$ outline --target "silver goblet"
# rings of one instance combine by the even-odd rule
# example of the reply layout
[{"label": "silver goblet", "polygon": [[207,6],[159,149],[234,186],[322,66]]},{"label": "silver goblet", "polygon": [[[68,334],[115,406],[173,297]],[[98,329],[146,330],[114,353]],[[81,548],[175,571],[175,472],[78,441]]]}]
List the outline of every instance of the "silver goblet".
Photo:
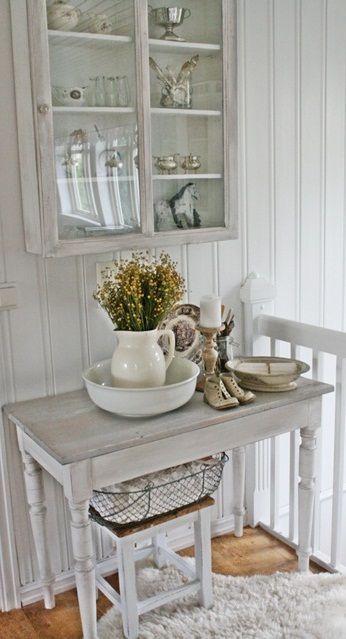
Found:
[{"label": "silver goblet", "polygon": [[185,39],[175,34],[172,27],[179,26],[186,19],[191,16],[191,12],[189,9],[177,7],[162,7],[154,9],[149,4],[149,14],[155,22],[155,24],[164,27],[166,30],[160,39],[173,41],[184,42]]}]

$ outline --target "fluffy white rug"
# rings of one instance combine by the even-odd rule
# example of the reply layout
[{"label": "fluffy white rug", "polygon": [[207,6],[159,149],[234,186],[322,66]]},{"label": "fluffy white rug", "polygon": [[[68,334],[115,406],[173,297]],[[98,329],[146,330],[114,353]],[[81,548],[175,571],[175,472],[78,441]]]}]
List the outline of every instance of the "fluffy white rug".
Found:
[{"label": "fluffy white rug", "polygon": [[[212,609],[206,610],[198,606],[196,595],[192,595],[184,599],[157,609],[140,617],[140,639],[243,639],[247,638],[266,639],[346,639],[346,577],[338,575],[303,575],[295,573],[277,573],[270,576],[238,577],[223,576],[218,574],[213,574],[214,604]],[[161,590],[167,590],[186,580],[173,566],[160,571],[153,567],[145,567],[139,573],[137,583],[139,598],[152,595]],[[123,639],[121,616],[114,606],[98,623],[98,639]]]}]

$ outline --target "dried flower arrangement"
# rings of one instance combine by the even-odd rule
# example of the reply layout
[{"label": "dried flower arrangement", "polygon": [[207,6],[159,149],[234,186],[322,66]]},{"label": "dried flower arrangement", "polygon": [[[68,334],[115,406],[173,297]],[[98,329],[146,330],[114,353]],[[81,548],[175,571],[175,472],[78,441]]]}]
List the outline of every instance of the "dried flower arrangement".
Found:
[{"label": "dried flower arrangement", "polygon": [[94,293],[94,297],[106,311],[117,330],[138,331],[154,330],[175,304],[180,301],[185,291],[185,279],[176,271],[176,265],[167,253],[163,253],[156,259],[152,259],[148,254],[134,253],[131,260],[115,260],[113,268],[108,268],[104,276],[103,282]]}]

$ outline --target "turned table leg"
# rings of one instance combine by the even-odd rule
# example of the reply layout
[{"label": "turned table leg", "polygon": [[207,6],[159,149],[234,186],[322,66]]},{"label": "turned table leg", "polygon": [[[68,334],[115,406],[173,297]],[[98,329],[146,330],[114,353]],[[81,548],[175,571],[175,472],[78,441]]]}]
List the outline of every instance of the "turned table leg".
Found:
[{"label": "turned table leg", "polygon": [[301,429],[301,443],[299,451],[299,473],[300,479],[298,493],[298,503],[299,507],[298,518],[298,547],[297,551],[298,559],[298,570],[302,572],[309,570],[309,559],[312,551],[311,542],[313,515],[315,492],[316,468],[316,438],[317,427],[310,426]]},{"label": "turned table leg", "polygon": [[75,562],[75,571],[78,599],[83,632],[83,639],[97,639],[96,616],[96,594],[95,571],[95,561],[94,557],[91,524],[88,514],[89,508],[89,500],[85,500],[77,503],[69,500],[69,507],[71,515],[71,526],[73,554]]},{"label": "turned table leg", "polygon": [[240,538],[243,534],[243,522],[245,510],[244,507],[245,483],[245,447],[239,447],[232,450],[233,470],[233,481],[234,503],[233,511],[234,517],[234,535]]},{"label": "turned table leg", "polygon": [[55,577],[52,571],[50,558],[46,524],[46,508],[44,503],[45,499],[42,474],[42,470],[39,464],[26,452],[22,450],[22,457],[24,465],[24,470],[27,498],[29,506],[30,517],[38,563],[39,571],[43,594],[45,608],[50,609],[55,607],[55,600],[53,588]]}]

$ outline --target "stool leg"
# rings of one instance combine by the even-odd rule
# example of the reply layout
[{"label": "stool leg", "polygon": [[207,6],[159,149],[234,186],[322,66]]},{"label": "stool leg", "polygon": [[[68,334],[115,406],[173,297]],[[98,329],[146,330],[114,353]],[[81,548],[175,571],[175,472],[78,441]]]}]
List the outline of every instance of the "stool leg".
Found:
[{"label": "stool leg", "polygon": [[196,572],[197,577],[200,581],[199,604],[206,608],[210,608],[213,603],[212,576],[211,567],[211,535],[210,508],[204,508],[199,511],[197,520],[194,524],[195,540],[195,550]]},{"label": "stool leg", "polygon": [[154,548],[153,553],[154,562],[158,568],[162,568],[166,565],[166,561],[163,552],[162,554],[162,549],[166,544],[166,539],[165,535],[161,534],[153,535],[152,542]]},{"label": "stool leg", "polygon": [[138,635],[138,614],[134,552],[134,546],[133,542],[126,539],[118,539],[117,543],[118,565],[118,570],[120,590],[121,606],[124,634],[127,639],[137,639]]}]

